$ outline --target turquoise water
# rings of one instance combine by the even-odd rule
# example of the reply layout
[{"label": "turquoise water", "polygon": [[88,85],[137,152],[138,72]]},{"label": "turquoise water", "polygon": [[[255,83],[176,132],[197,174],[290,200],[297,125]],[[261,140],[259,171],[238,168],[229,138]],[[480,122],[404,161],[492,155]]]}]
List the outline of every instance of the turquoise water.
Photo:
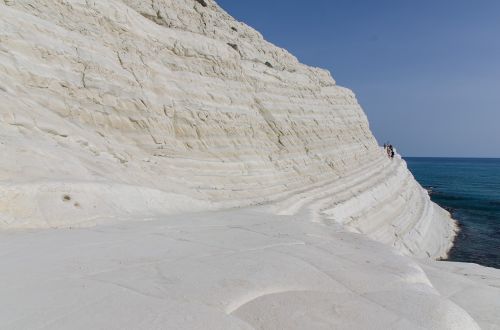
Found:
[{"label": "turquoise water", "polygon": [[454,219],[458,220],[460,227],[460,231],[449,256],[449,260],[455,261],[476,263],[491,267],[500,268],[500,159],[466,159],[444,158],[405,158],[411,171],[422,186],[430,190],[432,200],[450,211]]}]

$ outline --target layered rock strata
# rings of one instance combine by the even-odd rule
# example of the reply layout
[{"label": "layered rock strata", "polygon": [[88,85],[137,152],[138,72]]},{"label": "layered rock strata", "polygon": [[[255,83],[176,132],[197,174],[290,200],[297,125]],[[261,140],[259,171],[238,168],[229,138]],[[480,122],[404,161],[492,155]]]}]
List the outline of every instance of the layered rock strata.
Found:
[{"label": "layered rock strata", "polygon": [[104,1],[74,0],[4,0],[0,5],[0,150],[0,228],[21,228],[82,226],[190,211],[210,210],[273,203],[269,210],[278,214],[309,214],[315,222],[337,223],[395,247],[402,253],[426,257],[439,257],[446,254],[453,236],[453,224],[448,214],[431,202],[426,191],[417,184],[401,159],[389,160],[374,139],[366,117],[352,92],[337,85],[327,71],[303,65],[288,52],[269,43],[255,30],[235,20],[211,0]]}]

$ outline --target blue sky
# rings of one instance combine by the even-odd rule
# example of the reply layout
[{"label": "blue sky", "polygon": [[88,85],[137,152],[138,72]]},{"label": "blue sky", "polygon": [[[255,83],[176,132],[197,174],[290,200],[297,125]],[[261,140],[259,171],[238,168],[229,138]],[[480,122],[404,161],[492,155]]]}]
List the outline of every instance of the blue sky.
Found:
[{"label": "blue sky", "polygon": [[353,89],[369,118],[372,129],[380,143],[391,141],[405,156],[500,157],[500,0],[423,0],[419,1],[401,0],[317,0],[304,1],[284,0],[254,0],[250,1],[218,0],[219,4],[233,16],[259,30],[266,39],[290,51],[304,63],[329,69],[339,84]]}]

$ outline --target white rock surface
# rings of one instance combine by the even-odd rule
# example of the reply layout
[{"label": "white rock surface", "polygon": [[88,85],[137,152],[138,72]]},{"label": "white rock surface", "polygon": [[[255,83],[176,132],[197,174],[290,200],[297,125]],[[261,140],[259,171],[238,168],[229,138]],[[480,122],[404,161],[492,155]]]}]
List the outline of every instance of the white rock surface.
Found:
[{"label": "white rock surface", "polygon": [[0,80],[1,150],[0,173],[0,228],[22,228],[75,226],[193,211],[253,205],[275,201],[277,214],[294,214],[304,209],[312,211],[317,218],[339,223],[412,255],[438,257],[446,254],[454,233],[449,215],[431,203],[427,194],[415,181],[401,161],[390,162],[377,145],[369,129],[367,119],[351,91],[336,85],[328,72],[300,64],[295,57],[265,41],[259,33],[229,16],[211,0],[206,8],[194,0],[131,1],[40,1],[17,0],[0,3]]},{"label": "white rock surface", "polygon": [[[498,327],[500,272],[477,267],[473,276],[466,277],[458,272],[452,275],[442,262],[426,263],[423,270],[418,261],[397,254],[391,248],[367,239],[360,234],[346,233],[341,227],[306,221],[300,216],[276,216],[257,209],[241,210],[172,216],[140,223],[126,222],[119,225],[84,228],[0,233],[2,271],[0,275],[0,328],[5,329],[328,329],[479,329],[478,325]],[[475,320],[465,310],[470,311]]]},{"label": "white rock surface", "polygon": [[[458,274],[449,283],[443,280],[455,269],[440,263],[416,261],[415,257],[436,258],[447,254],[456,228],[448,213],[431,202],[426,191],[418,185],[400,158],[389,160],[371,134],[366,117],[352,92],[337,85],[328,72],[303,65],[287,52],[265,41],[259,33],[229,16],[211,0],[160,0],[144,1],[124,0],[0,0],[0,154],[0,242],[1,246],[0,299],[0,328],[165,328],[347,328],[474,328],[478,325],[494,327],[500,324],[492,308],[498,306],[498,274],[495,270],[475,269],[483,278],[469,280]],[[253,206],[249,209],[219,212],[212,211]],[[485,293],[489,307],[480,301]]]}]

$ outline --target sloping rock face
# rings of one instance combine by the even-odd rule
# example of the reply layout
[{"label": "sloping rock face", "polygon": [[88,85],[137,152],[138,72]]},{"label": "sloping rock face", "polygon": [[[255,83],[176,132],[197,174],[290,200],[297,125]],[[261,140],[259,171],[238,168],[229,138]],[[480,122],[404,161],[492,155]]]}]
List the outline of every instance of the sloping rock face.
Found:
[{"label": "sloping rock face", "polygon": [[446,212],[431,202],[426,191],[418,185],[400,158],[389,160],[378,146],[369,128],[367,119],[351,90],[336,85],[329,72],[301,64],[288,52],[265,41],[259,33],[229,16],[212,0],[93,1],[89,0],[2,0],[0,7],[0,228],[67,227],[151,217],[166,214],[237,207],[271,203],[270,212],[286,215],[303,213],[315,221],[338,223],[395,247],[404,254],[437,257],[445,255],[453,236],[453,223]]}]

